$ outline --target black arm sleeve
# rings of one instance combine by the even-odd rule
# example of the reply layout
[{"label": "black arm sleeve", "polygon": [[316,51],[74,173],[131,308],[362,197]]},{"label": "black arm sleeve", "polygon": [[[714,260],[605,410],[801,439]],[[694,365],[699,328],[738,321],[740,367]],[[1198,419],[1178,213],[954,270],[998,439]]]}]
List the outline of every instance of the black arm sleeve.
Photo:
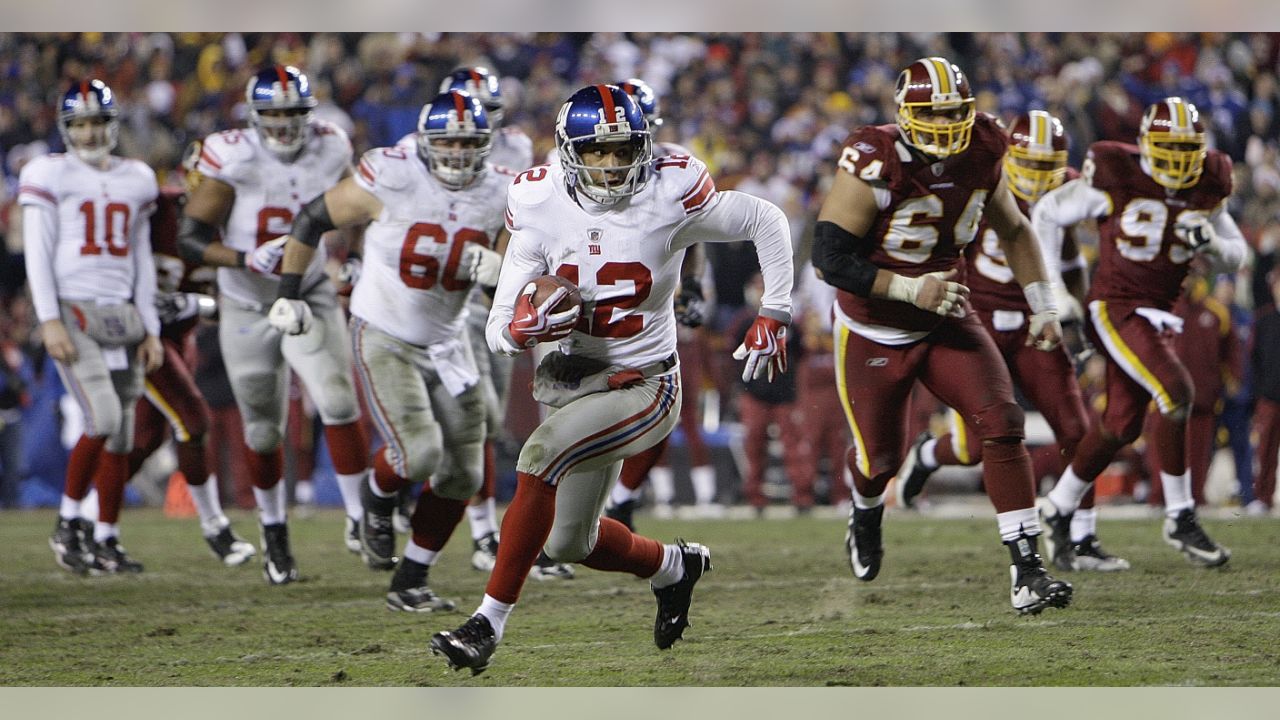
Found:
[{"label": "black arm sleeve", "polygon": [[184,215],[180,218],[177,241],[179,253],[185,261],[197,265],[203,265],[205,249],[212,243],[217,232],[216,227],[201,220]]},{"label": "black arm sleeve", "polygon": [[814,267],[821,272],[825,281],[829,284],[862,297],[870,297],[878,268],[857,252],[864,241],[834,223],[820,220],[815,227],[812,260]]},{"label": "black arm sleeve", "polygon": [[336,227],[331,219],[323,193],[305,205],[293,222],[290,233],[291,236],[304,244],[313,248],[317,247],[321,236]]}]

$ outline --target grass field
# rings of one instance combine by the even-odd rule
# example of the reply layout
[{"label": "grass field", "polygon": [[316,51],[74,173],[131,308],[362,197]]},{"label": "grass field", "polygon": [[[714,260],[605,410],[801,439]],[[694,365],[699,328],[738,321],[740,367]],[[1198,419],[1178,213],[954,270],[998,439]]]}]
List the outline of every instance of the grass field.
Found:
[{"label": "grass field", "polygon": [[[1101,529],[1108,548],[1131,559],[1134,570],[1113,575],[1073,574],[1077,601],[1068,609],[1023,619],[1009,609],[1006,550],[998,544],[989,508],[976,505],[975,519],[941,519],[891,512],[886,518],[885,568],[873,584],[853,580],[842,556],[843,519],[833,516],[774,520],[661,521],[641,515],[641,531],[667,541],[679,535],[712,547],[714,570],[698,585],[685,640],[664,653],[651,644],[654,601],[646,581],[581,569],[574,581],[530,582],[489,671],[477,677],[449,671],[426,647],[431,632],[460,625],[462,613],[416,616],[385,611],[382,599],[389,575],[369,571],[341,545],[337,510],[290,521],[303,582],[280,588],[267,587],[258,564],[228,570],[217,564],[199,539],[196,522],[166,519],[156,510],[126,511],[124,544],[148,566],[144,575],[76,579],[55,566],[47,544],[52,511],[0,513],[0,686],[765,686],[1280,685],[1280,520],[1208,519],[1207,529],[1235,552],[1227,570],[1195,569],[1160,541],[1158,520],[1104,520]],[[432,574],[432,587],[469,613],[482,595],[484,576],[469,567],[470,544],[464,524]],[[233,514],[237,529],[257,540],[249,514]]]}]

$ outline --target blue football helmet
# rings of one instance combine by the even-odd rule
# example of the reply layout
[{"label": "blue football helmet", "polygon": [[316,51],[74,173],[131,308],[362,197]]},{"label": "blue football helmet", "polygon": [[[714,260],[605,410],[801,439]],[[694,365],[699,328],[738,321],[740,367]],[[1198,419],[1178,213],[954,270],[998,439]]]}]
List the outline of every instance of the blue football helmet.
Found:
[{"label": "blue football helmet", "polygon": [[483,105],[487,113],[491,129],[501,128],[504,117],[505,101],[501,94],[497,75],[482,66],[456,69],[442,81],[439,90],[442,93],[452,90],[461,90],[478,99]]},{"label": "blue football helmet", "polygon": [[642,80],[637,78],[632,78],[618,84],[639,106],[651,129],[661,127],[663,120],[660,115],[659,102],[657,96],[652,87]]},{"label": "blue football helmet", "polygon": [[486,110],[479,100],[465,92],[454,89],[442,93],[422,107],[418,122],[417,146],[419,155],[435,178],[447,187],[456,189],[468,186],[483,170],[492,146],[492,132]]},{"label": "blue football helmet", "polygon": [[[649,166],[653,158],[652,141],[645,118],[640,108],[625,91],[614,85],[591,85],[578,90],[562,105],[556,124],[556,137],[559,156],[570,190],[581,194],[598,203],[611,205],[640,191],[648,179]],[[581,154],[593,144],[625,142],[631,146],[630,162],[603,169],[586,166]]]},{"label": "blue football helmet", "polygon": [[250,78],[246,86],[246,102],[251,126],[256,129],[265,148],[282,159],[288,160],[296,156],[309,138],[312,110],[317,104],[305,74],[293,66],[274,65],[263,69]]},{"label": "blue football helmet", "polygon": [[[60,134],[67,149],[85,162],[95,163],[107,157],[117,145],[119,129],[119,109],[115,102],[114,95],[110,88],[102,81],[94,79],[74,83],[62,96],[57,122]],[[106,122],[102,133],[93,132],[88,139],[73,140],[69,131],[71,122],[86,118],[104,118]]]}]

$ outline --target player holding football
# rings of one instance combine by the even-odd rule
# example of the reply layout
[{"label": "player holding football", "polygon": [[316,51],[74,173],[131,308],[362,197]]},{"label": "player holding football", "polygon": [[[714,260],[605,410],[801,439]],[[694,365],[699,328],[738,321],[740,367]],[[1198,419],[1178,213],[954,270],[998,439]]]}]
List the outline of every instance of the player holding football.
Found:
[{"label": "player holding football", "polygon": [[[67,392],[75,398],[84,416],[84,433],[71,452],[58,519],[50,543],[59,566],[78,574],[105,572],[142,572],[143,565],[127,555],[119,540],[118,519],[128,476],[128,454],[132,446],[135,402],[142,392],[144,374],[162,365],[163,353],[155,304],[156,282],[148,219],[154,210],[158,190],[154,172],[142,162],[112,156],[119,132],[119,110],[111,89],[99,80],[75,81],[62,97],[56,122],[68,152],[43,156],[28,163],[20,173],[18,198],[22,211],[26,269],[44,346],[53,359]],[[79,507],[92,480],[98,491],[99,510],[96,525],[81,516]]]},{"label": "player holding football", "polygon": [[[417,148],[375,148],[364,154],[354,176],[346,178],[307,205],[293,225],[285,253],[279,295],[269,315],[271,324],[289,337],[313,333],[311,308],[302,295],[303,276],[324,231],[369,223],[364,235],[364,267],[350,304],[353,351],[368,407],[386,444],[375,455],[373,477],[361,488],[364,510],[359,533],[366,563],[376,569],[396,568],[387,597],[388,608],[418,613],[453,609],[454,603],[437,596],[428,585],[429,570],[463,516],[468,500],[481,485],[484,461],[485,407],[477,368],[466,335],[467,298],[475,282],[494,287],[502,259],[492,250],[503,230],[506,188],[512,176],[490,166],[485,160],[493,138],[486,113],[477,98],[455,89],[438,95],[420,111]],[[397,567],[393,521],[399,490],[413,482],[426,482],[411,518],[412,536]]]},{"label": "player holding football", "polygon": [[1023,444],[1023,412],[1014,401],[1011,378],[996,346],[967,303],[968,288],[953,281],[961,253],[985,220],[995,232],[1015,281],[1022,287],[1029,307],[1027,342],[1046,352],[1057,348],[1061,333],[1051,286],[1030,223],[1019,210],[1001,167],[1008,139],[993,117],[977,113],[966,76],[945,58],[931,57],[912,62],[899,76],[895,92],[897,124],[858,128],[848,138],[815,229],[814,265],[837,289],[836,368],[855,445],[849,459],[855,488],[845,548],[855,577],[872,581],[881,569],[884,490],[903,460],[906,400],[916,379],[966,419],[982,440],[984,486],[995,508],[1000,535],[1012,558],[1010,600],[1019,613],[1037,613],[1048,607],[1065,607],[1071,601],[1072,585],[1049,576],[1036,549],[1039,536],[1030,458]]},{"label": "player holding football", "polygon": [[301,290],[315,316],[316,331],[303,336],[284,336],[267,322],[267,311],[276,298],[279,281],[277,270],[290,225],[308,202],[350,173],[351,145],[342,129],[313,117],[314,100],[306,76],[295,68],[277,65],[263,69],[250,78],[245,89],[252,129],[223,131],[206,137],[197,168],[204,178],[186,204],[179,232],[180,249],[187,261],[218,267],[220,321],[219,338],[229,377],[244,422],[250,472],[259,509],[266,581],[276,586],[297,580],[298,572],[289,545],[281,447],[290,368],[298,374],[318,407],[348,518],[344,540],[355,553],[359,551],[360,484],[367,478],[368,442],[360,425],[346,325],[332,284],[324,273],[324,253],[317,253],[305,275]]},{"label": "player holding football", "polygon": [[1046,237],[1088,218],[1099,218],[1100,254],[1089,297],[1087,334],[1107,359],[1107,405],[1101,419],[1082,439],[1074,459],[1041,507],[1044,519],[1051,525],[1068,523],[1080,500],[1120,448],[1138,438],[1148,402],[1154,400],[1160,415],[1154,438],[1165,501],[1164,540],[1194,564],[1219,567],[1230,559],[1230,551],[1210,539],[1196,518],[1187,463],[1187,420],[1195,395],[1190,375],[1175,354],[1171,338],[1182,322],[1170,312],[1192,261],[1198,254],[1218,263],[1225,272],[1235,271],[1244,259],[1246,243],[1225,205],[1232,189],[1230,158],[1219,151],[1207,149],[1204,130],[1195,106],[1180,97],[1169,97],[1148,107],[1141,123],[1138,146],[1106,141],[1092,144],[1080,178],[1044,196],[1033,211],[1033,224]]},{"label": "player holding football", "polygon": [[[478,610],[459,628],[433,635],[430,646],[454,668],[486,669],[531,566],[542,547],[554,559],[649,579],[658,601],[654,643],[665,650],[683,635],[695,584],[711,568],[708,548],[683,542],[667,545],[632,533],[620,522],[599,516],[623,459],[658,443],[676,424],[680,394],[673,301],[685,248],[694,242],[750,239],[757,248],[767,285],[759,315],[734,357],[747,360],[744,376],[771,375],[786,366],[783,338],[789,323],[792,265],[789,229],[780,209],[741,193],[718,193],[704,165],[694,157],[653,158],[651,137],[640,108],[617,86],[597,85],[581,88],[562,106],[556,123],[560,165],[534,167],[520,174],[508,190],[507,226],[511,236],[487,329],[489,346],[511,356],[543,342],[559,341],[559,349],[546,357],[535,376],[535,399],[556,408],[525,442],[517,463],[517,492],[505,515],[497,562]],[[582,303],[560,311],[553,310],[569,290],[561,287],[534,305],[535,278],[549,272],[568,279],[580,288]]]},{"label": "player holding football", "polygon": [[[995,343],[1018,388],[1045,419],[1053,433],[1062,459],[1052,472],[1061,472],[1090,424],[1073,367],[1065,347],[1044,353],[1027,345],[1027,318],[1032,313],[1007,261],[996,233],[985,223],[979,229],[978,240],[965,247],[970,304]],[[1042,196],[1077,173],[1067,166],[1067,137],[1059,119],[1044,111],[1034,110],[1017,116],[1008,127],[1010,145],[1004,159],[1004,172],[1021,212],[1026,216]],[[942,465],[977,465],[982,459],[982,446],[976,430],[953,411],[953,430],[935,439],[926,430],[913,443],[897,476],[898,505],[910,508],[931,473]],[[1057,569],[1111,571],[1128,569],[1129,562],[1105,552],[1097,538],[1096,515],[1090,494],[1068,528],[1050,525],[1045,549]],[[1057,294],[1077,310],[1068,315],[1078,319],[1087,288],[1085,265],[1074,238],[1068,235],[1059,245],[1061,281],[1070,295]]]}]

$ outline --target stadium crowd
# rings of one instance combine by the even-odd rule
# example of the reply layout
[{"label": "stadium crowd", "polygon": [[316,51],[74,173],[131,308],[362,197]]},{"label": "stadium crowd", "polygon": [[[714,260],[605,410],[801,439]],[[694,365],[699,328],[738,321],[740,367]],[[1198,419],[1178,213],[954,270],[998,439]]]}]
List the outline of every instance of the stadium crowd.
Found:
[{"label": "stadium crowd", "polygon": [[[1273,303],[1268,275],[1277,267],[1280,217],[1280,35],[1265,33],[1043,33],[777,34],[557,33],[498,34],[182,33],[0,33],[0,231],[6,239],[0,265],[0,339],[4,352],[0,407],[3,477],[0,508],[19,505],[18,479],[43,475],[51,490],[31,501],[56,498],[62,472],[45,458],[47,433],[58,430],[60,384],[41,344],[25,281],[22,237],[13,232],[18,174],[31,159],[64,149],[56,121],[57,99],[70,82],[97,77],[111,87],[123,112],[118,153],[154,167],[161,186],[181,186],[181,154],[189,142],[247,122],[244,85],[263,64],[295,65],[310,75],[318,115],[348,132],[357,157],[369,148],[394,145],[415,127],[422,104],[435,95],[441,79],[458,66],[483,65],[497,73],[507,105],[505,125],[520,127],[533,140],[536,162],[552,152],[555,113],[572,90],[585,84],[641,77],[656,91],[665,120],[657,139],[681,144],[706,163],[719,189],[740,189],[771,201],[788,213],[799,269],[808,261],[815,219],[846,136],[857,126],[892,122],[896,111],[892,90],[898,72],[916,57],[946,56],[968,71],[979,110],[1005,119],[1036,108],[1060,117],[1070,138],[1069,165],[1079,167],[1090,144],[1103,139],[1134,143],[1145,107],[1173,94],[1198,105],[1212,146],[1234,160],[1234,192],[1228,205],[1253,251],[1238,276],[1203,279],[1226,310],[1242,357],[1257,313]],[[758,267],[748,242],[707,248],[714,310],[701,337],[724,418],[736,418],[737,395],[747,392],[728,356],[739,336],[728,332],[750,300],[745,294]],[[211,357],[218,343],[197,340],[197,378],[219,419],[228,419],[215,448],[238,445],[234,402]],[[1237,367],[1222,399],[1247,417],[1234,425],[1236,445],[1253,404],[1248,371]],[[812,484],[819,449],[788,441],[784,447],[805,457],[786,459],[786,471],[801,488]],[[762,401],[802,412],[818,383],[799,364],[799,386]],[[311,434],[292,434],[290,465],[295,480],[309,476]],[[719,498],[761,506],[764,499],[722,482]],[[248,481],[223,477],[223,489],[251,508]],[[1238,468],[1240,504],[1271,499],[1252,497],[1250,468]],[[240,464],[220,458],[211,468],[230,477]],[[835,405],[824,424],[843,428],[842,411]],[[1255,368],[1274,388],[1279,367]],[[809,489],[795,493],[801,509],[815,502]],[[820,358],[824,351],[813,339],[805,349]],[[298,397],[296,417],[307,417],[306,401]],[[835,502],[844,483],[828,479]],[[26,443],[14,429],[28,427]]]}]

